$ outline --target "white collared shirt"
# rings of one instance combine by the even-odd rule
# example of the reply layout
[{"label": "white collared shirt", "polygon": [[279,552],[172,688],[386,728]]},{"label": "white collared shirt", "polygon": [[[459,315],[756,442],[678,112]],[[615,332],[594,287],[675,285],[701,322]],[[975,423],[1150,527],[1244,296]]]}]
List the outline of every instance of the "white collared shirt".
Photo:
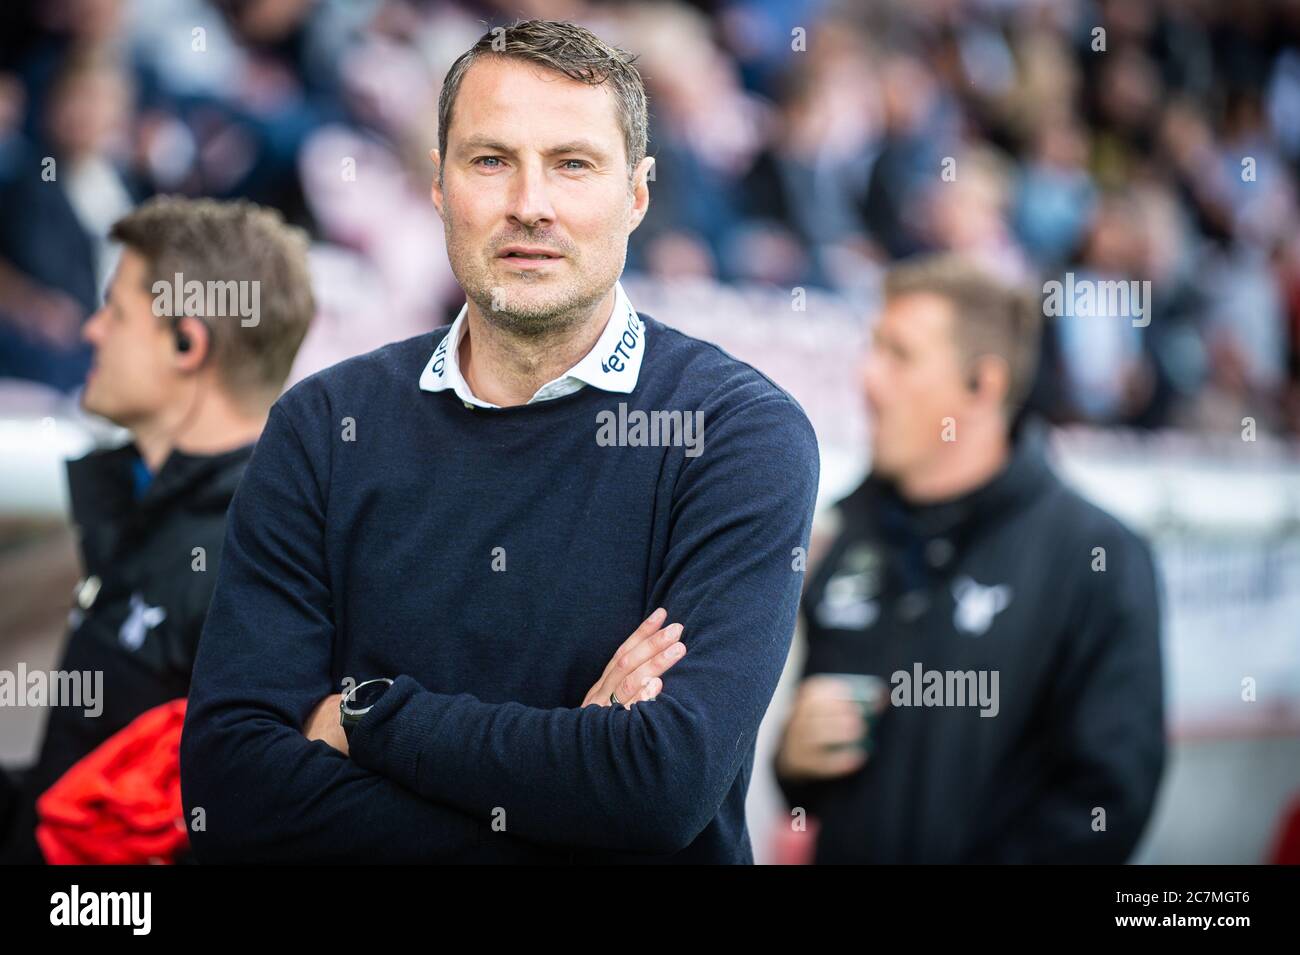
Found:
[{"label": "white collared shirt", "polygon": [[[620,283],[616,283],[615,303],[610,317],[597,342],[587,354],[563,375],[541,386],[527,403],[531,404],[568,395],[588,384],[609,392],[631,393],[636,386],[645,348],[646,329],[627,297]],[[467,407],[499,408],[473,394],[459,367],[458,353],[461,341],[468,328],[468,303],[461,310],[448,332],[439,343],[421,375],[420,389],[432,392],[452,389]]]}]

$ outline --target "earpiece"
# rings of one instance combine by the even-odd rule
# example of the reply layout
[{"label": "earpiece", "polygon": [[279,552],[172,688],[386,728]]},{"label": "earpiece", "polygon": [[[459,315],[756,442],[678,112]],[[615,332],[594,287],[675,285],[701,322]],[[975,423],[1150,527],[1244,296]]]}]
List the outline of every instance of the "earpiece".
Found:
[{"label": "earpiece", "polygon": [[180,328],[180,317],[172,317],[171,321],[175,343],[175,348],[178,353],[187,353],[192,347],[192,340],[188,334]]},{"label": "earpiece", "polygon": [[[184,354],[193,350],[195,343],[191,334],[181,328],[180,318],[172,318],[175,346],[177,353]],[[203,317],[189,316],[203,325],[209,336],[211,335],[211,328]],[[207,353],[205,353],[201,365],[207,362]]]}]

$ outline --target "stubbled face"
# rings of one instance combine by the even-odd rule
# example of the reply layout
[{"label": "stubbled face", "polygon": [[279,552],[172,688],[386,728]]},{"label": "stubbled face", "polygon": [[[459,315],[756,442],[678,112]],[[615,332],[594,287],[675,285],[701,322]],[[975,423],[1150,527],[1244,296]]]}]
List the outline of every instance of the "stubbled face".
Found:
[{"label": "stubbled face", "polygon": [[487,320],[518,335],[540,336],[582,321],[612,289],[624,267],[628,237],[642,219],[649,198],[644,175],[651,160],[643,160],[631,185],[624,142],[613,95],[606,85],[591,86],[520,60],[490,57],[475,62],[464,76],[455,101],[445,157],[433,156],[441,164],[442,180],[434,182],[432,197],[444,222],[450,264],[459,283]]},{"label": "stubbled face", "polygon": [[82,338],[94,347],[94,359],[80,398],[82,407],[127,428],[133,428],[155,416],[173,400],[178,379],[174,338],[168,323],[153,314],[153,297],[148,288],[146,260],[127,247],[123,252],[102,306],[83,326]]},{"label": "stubbled face", "polygon": [[943,440],[945,417],[960,423],[973,399],[967,372],[954,339],[952,305],[943,297],[927,293],[912,293],[887,301],[876,326],[863,368],[864,392],[873,423],[872,446],[874,472],[892,480],[930,467],[950,445]]}]

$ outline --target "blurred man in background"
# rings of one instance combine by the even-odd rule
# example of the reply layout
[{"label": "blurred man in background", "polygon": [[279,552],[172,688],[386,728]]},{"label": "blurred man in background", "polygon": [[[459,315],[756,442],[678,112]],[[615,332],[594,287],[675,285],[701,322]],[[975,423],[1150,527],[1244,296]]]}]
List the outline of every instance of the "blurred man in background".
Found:
[{"label": "blurred man in background", "polygon": [[94,310],[115,266],[115,251],[108,241],[108,228],[147,195],[147,190],[120,160],[131,102],[129,79],[119,64],[107,57],[83,55],[65,61],[51,79],[39,142],[16,147],[15,166],[22,171],[11,178],[0,173],[0,205],[7,213],[0,218],[0,376],[39,382],[66,393],[80,387],[90,363],[90,351],[80,333],[84,321]]},{"label": "blurred man in background", "polygon": [[1041,429],[1019,414],[1035,370],[1041,319],[1040,305],[961,258],[942,256],[897,266],[886,279],[884,306],[865,369],[865,393],[874,424],[872,474],[838,506],[839,534],[810,578],[803,606],[810,644],[803,677],[775,765],[787,800],[819,820],[818,862],[1122,862],[1131,854],[1150,813],[1164,761],[1159,603],[1149,547],[1121,524],[1065,487],[1047,466]]},{"label": "blurred man in background", "polygon": [[104,303],[82,331],[95,356],[80,399],[84,408],[130,430],[134,440],[121,448],[97,451],[68,464],[72,516],[79,533],[84,576],[77,589],[70,636],[58,669],[67,672],[102,672],[101,713],[89,716],[81,707],[53,706],[38,760],[21,781],[3,859],[12,862],[41,862],[35,839],[36,800],[73,765],[145,711],[188,694],[191,669],[222,549],[226,511],[272,404],[282,388],[314,312],[305,237],[274,212],[249,203],[163,198],[148,202],[113,225],[109,236],[125,247]]}]

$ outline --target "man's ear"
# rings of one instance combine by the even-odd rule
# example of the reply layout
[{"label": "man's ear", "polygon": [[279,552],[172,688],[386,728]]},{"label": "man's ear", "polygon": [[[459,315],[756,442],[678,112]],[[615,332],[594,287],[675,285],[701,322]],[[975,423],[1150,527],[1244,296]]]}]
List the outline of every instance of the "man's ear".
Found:
[{"label": "man's ear", "polygon": [[441,180],[442,174],[442,165],[439,150],[435,148],[430,150],[429,156],[434,166],[434,175],[431,190],[431,199],[440,218],[443,214],[443,193]]},{"label": "man's ear", "polygon": [[1010,373],[1008,363],[999,355],[985,354],[976,359],[968,384],[970,391],[979,402],[996,410],[1004,407],[1008,396],[1010,384]]},{"label": "man's ear", "polygon": [[649,187],[648,182],[655,163],[654,157],[647,156],[642,159],[634,172],[633,179],[633,202],[630,214],[629,226],[629,234],[637,228],[647,212],[650,199]]},{"label": "man's ear", "polygon": [[188,373],[197,372],[207,361],[212,345],[209,327],[203,321],[191,316],[183,316],[176,320],[174,328],[175,339],[174,343],[176,366],[180,371]]}]

